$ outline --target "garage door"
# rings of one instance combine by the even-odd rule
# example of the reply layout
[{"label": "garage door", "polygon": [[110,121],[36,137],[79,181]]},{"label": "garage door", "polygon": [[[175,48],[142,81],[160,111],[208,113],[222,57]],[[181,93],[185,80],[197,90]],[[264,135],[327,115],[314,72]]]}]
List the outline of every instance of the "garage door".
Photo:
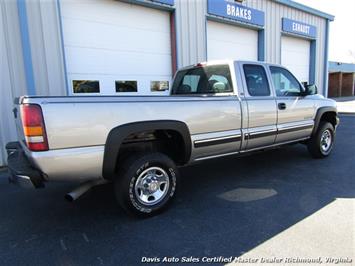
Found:
[{"label": "garage door", "polygon": [[281,56],[281,64],[285,66],[290,69],[297,78],[302,82],[309,82],[309,77],[310,55],[310,41],[298,38],[290,37],[282,36],[281,51],[282,49]]},{"label": "garage door", "polygon": [[65,54],[68,80],[70,90],[74,93],[90,92],[108,95],[116,94],[116,92],[127,92],[143,94],[149,94],[153,91],[166,89],[172,76],[170,30],[170,24],[169,13],[151,8],[109,0],[89,0],[77,1],[61,0],[61,8]]},{"label": "garage door", "polygon": [[207,26],[207,52],[208,60],[230,59],[239,60],[248,60],[257,61],[258,57],[258,36],[257,31],[252,30],[236,26],[212,21],[208,21]]}]

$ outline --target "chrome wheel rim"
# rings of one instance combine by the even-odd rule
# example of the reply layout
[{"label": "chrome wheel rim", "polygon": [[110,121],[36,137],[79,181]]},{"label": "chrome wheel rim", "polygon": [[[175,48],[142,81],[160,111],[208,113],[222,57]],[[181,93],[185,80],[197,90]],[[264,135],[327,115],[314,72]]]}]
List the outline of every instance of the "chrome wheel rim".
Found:
[{"label": "chrome wheel rim", "polygon": [[327,129],[322,133],[321,138],[320,144],[322,152],[326,153],[327,152],[330,150],[332,143],[332,137],[331,133],[329,129]]},{"label": "chrome wheel rim", "polygon": [[135,194],[140,203],[147,205],[153,205],[158,203],[163,200],[168,192],[169,184],[169,177],[165,170],[159,167],[150,167],[142,172],[137,179],[135,183]]}]

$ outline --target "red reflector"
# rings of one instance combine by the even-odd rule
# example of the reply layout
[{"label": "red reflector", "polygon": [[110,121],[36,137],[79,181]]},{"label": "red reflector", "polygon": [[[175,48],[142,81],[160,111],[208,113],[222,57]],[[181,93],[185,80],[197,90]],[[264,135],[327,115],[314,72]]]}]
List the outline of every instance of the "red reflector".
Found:
[{"label": "red reflector", "polygon": [[29,127],[42,125],[42,120],[43,122],[41,107],[38,105],[23,105],[22,108],[22,119],[24,126]]},{"label": "red reflector", "polygon": [[48,144],[43,117],[42,110],[40,106],[35,104],[26,104],[21,106],[21,115],[27,147],[33,151],[46,151],[49,149]]},{"label": "red reflector", "polygon": [[48,146],[46,142],[37,143],[33,143],[29,142],[27,144],[28,148],[32,151],[46,151],[48,150]]}]

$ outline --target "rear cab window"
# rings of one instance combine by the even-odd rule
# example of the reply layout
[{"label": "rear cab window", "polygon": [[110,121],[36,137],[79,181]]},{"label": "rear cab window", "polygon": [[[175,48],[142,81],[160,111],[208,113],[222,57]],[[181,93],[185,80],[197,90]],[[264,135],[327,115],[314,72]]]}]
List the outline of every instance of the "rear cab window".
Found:
[{"label": "rear cab window", "polygon": [[231,75],[229,65],[223,64],[224,65],[200,66],[179,71],[176,75],[172,90],[172,95],[187,95],[210,94],[233,93],[233,87],[231,79]]}]

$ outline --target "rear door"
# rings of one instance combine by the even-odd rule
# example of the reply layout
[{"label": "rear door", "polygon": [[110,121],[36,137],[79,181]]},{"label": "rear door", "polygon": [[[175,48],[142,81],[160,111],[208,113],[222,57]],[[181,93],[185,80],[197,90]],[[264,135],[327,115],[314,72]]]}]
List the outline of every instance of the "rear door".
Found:
[{"label": "rear door", "polygon": [[277,117],[278,115],[277,123],[278,135],[277,133],[276,143],[279,143],[296,140],[308,137],[312,131],[314,123],[314,114],[315,110],[314,101],[308,97],[302,96],[303,88],[299,81],[295,78],[291,72],[284,68],[277,66],[270,66],[270,70],[272,81],[276,96],[277,106]]},{"label": "rear door", "polygon": [[247,128],[242,131],[246,132],[243,138],[246,142],[245,150],[249,150],[274,144],[277,132],[277,112],[275,96],[267,76],[267,70],[263,64],[254,64],[246,63],[242,65],[244,89],[244,99],[247,103],[248,120],[247,124]]},{"label": "rear door", "polygon": [[172,90],[172,95],[176,95],[185,96],[187,102],[190,95],[192,102],[185,109],[185,114],[178,114],[186,118],[189,125],[193,147],[191,156],[192,160],[199,160],[224,155],[233,154],[239,152],[241,145],[241,123],[242,117],[240,103],[233,93],[234,89],[233,79],[231,72],[230,65],[226,64],[219,64],[215,65],[198,65],[195,67],[179,70],[176,74]]}]

